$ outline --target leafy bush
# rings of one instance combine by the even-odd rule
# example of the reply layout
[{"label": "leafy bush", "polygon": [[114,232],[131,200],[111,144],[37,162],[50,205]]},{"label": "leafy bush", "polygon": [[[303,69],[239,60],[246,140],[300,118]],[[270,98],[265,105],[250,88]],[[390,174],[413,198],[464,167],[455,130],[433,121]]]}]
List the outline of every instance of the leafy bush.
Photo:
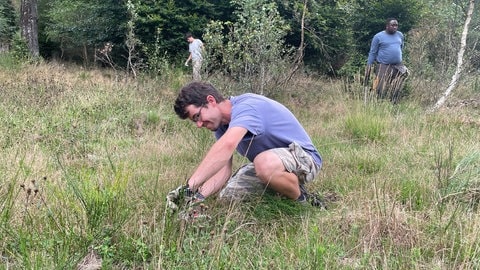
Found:
[{"label": "leafy bush", "polygon": [[212,68],[212,72],[218,72],[223,75],[227,75],[239,83],[240,87],[245,91],[265,94],[272,90],[272,86],[283,80],[289,66],[288,63],[292,54],[292,50],[284,46],[284,37],[289,29],[284,19],[279,16],[276,4],[263,0],[235,0],[231,2],[238,6],[234,14],[237,18],[236,22],[228,22],[214,21],[209,24],[204,35],[208,50],[207,63]]},{"label": "leafy bush", "polygon": [[4,68],[10,69],[14,69],[18,68],[22,65],[27,62],[31,59],[29,50],[27,44],[23,38],[21,37],[19,31],[14,35],[9,51],[7,52],[0,53],[0,65]]}]

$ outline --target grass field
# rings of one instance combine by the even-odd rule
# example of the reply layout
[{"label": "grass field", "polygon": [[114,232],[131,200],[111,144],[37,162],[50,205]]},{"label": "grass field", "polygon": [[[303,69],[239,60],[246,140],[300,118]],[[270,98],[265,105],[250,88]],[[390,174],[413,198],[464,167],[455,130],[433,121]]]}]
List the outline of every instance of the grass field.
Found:
[{"label": "grass field", "polygon": [[[440,83],[413,78],[409,82],[410,95],[396,105],[380,101],[364,103],[362,85],[316,78],[297,78],[274,96],[295,113],[311,135],[324,160],[321,175],[308,187],[311,192],[318,192],[328,204],[328,210],[301,206],[287,200],[268,196],[252,203],[223,205],[211,197],[206,201],[208,217],[187,223],[166,210],[165,197],[167,192],[183,183],[193,171],[213,141],[212,134],[176,117],[172,108],[178,89],[187,82],[186,75],[175,72],[160,79],[142,78],[127,80],[104,71],[69,68],[56,64],[35,65],[0,69],[0,210],[0,269],[178,269],[480,269],[480,218],[478,207],[480,196],[480,92],[474,82],[462,81],[448,105],[433,113],[425,112],[434,99],[432,93],[441,94]],[[227,89],[227,83],[215,80],[219,90]],[[235,155],[235,167],[247,161]]]}]

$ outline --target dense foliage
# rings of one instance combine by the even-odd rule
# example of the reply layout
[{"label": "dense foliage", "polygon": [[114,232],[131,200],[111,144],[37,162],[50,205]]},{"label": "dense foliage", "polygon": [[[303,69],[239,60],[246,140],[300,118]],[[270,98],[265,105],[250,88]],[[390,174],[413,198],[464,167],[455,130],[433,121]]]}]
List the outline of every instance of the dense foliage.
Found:
[{"label": "dense foliage", "polygon": [[[256,22],[255,17],[261,10],[258,0],[238,0],[234,1],[208,0],[175,1],[169,0],[109,0],[105,1],[81,0],[39,0],[39,42],[41,55],[47,59],[73,60],[88,66],[99,60],[98,53],[108,44],[112,45],[107,60],[100,63],[127,69],[126,62],[133,60],[141,66],[156,71],[159,65],[166,62],[180,67],[188,53],[184,34],[189,31],[202,40],[207,39],[207,26],[214,22],[219,24],[235,26],[234,29],[223,28],[219,34],[235,33],[238,43],[248,39],[249,25]],[[351,76],[364,66],[372,35],[384,29],[385,18],[396,17],[400,23],[400,31],[406,34],[408,46],[410,31],[414,35],[421,32],[428,44],[422,63],[438,67],[440,61],[444,66],[440,68],[446,71],[446,66],[455,60],[456,41],[464,20],[466,5],[462,0],[443,1],[421,0],[382,0],[378,1],[362,0],[275,0],[262,2],[273,5],[287,28],[271,29],[272,25],[260,23],[256,25],[260,32],[278,31],[278,40],[264,41],[263,55],[269,47],[280,45],[283,49],[296,48],[302,50],[304,70],[308,72],[338,76]],[[12,42],[15,19],[10,0],[1,0],[0,5],[0,28],[2,42]],[[229,39],[223,39],[214,44],[206,43],[206,47],[224,48],[228,51]],[[475,45],[478,37],[469,42],[473,50],[468,55],[474,60],[479,57]],[[424,26],[440,29],[431,33],[422,33]],[[228,65],[219,66],[217,62],[210,69],[231,69]],[[290,61],[290,54],[281,55],[282,60]],[[478,27],[478,18],[474,18],[472,27]],[[409,51],[407,47],[406,58],[408,63]],[[133,38],[135,46],[131,47]]]},{"label": "dense foliage", "polygon": [[0,0],[0,52],[2,47],[6,45],[3,44],[9,44],[12,39],[17,28],[15,12],[11,0]]},{"label": "dense foliage", "polygon": [[[80,1],[64,0],[50,0],[45,8],[45,13],[43,29],[40,30],[46,40],[55,44],[56,50],[60,49],[61,55],[69,58],[76,57],[81,57],[81,60],[88,63],[93,57],[94,50],[98,47],[102,47],[103,43],[112,42],[115,44],[122,44],[124,39],[126,24],[126,10],[122,1],[118,0],[99,1],[89,0]],[[52,51],[43,51],[44,54],[52,54]]]},{"label": "dense foliage", "polygon": [[212,72],[216,72],[233,77],[247,87],[247,90],[265,94],[265,85],[276,85],[272,82],[279,82],[289,66],[293,51],[286,46],[284,38],[289,29],[288,24],[278,13],[276,4],[263,0],[240,1],[232,0],[236,8],[234,15],[235,22],[212,21],[208,25],[204,38],[207,45],[209,66],[215,68]]}]

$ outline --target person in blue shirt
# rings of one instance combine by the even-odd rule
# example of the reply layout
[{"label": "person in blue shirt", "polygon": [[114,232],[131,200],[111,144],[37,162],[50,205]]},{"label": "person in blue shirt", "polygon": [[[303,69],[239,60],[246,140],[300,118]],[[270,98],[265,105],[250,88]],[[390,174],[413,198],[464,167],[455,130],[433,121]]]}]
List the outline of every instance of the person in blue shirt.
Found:
[{"label": "person in blue shirt", "polygon": [[402,32],[398,31],[398,21],[394,18],[390,18],[386,20],[386,26],[384,30],[376,34],[372,40],[367,62],[366,75],[366,82],[367,82],[372,68],[375,64],[375,77],[372,89],[373,88],[377,92],[377,96],[381,98],[389,98],[392,102],[396,103],[398,99],[405,80],[408,75],[408,70],[402,62],[402,51],[404,44],[404,36]]},{"label": "person in blue shirt", "polygon": [[[289,109],[280,103],[261,95],[250,93],[224,98],[210,83],[194,81],[181,88],[173,108],[180,119],[190,119],[199,128],[206,128],[214,132],[216,140],[187,182],[188,191],[194,193],[197,200],[202,200],[207,197],[217,193],[220,198],[231,200],[242,200],[253,195],[261,195],[267,190],[271,190],[286,197],[304,203],[310,201],[304,185],[314,180],[322,167],[322,159],[307,132]],[[235,150],[249,162],[232,175],[232,160]]]}]

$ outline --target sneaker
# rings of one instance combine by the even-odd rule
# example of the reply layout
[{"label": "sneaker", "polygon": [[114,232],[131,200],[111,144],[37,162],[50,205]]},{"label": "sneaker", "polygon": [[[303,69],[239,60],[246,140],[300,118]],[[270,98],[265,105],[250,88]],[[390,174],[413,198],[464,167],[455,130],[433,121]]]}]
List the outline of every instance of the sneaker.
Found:
[{"label": "sneaker", "polygon": [[306,204],[309,202],[312,206],[321,208],[322,209],[326,210],[327,208],[325,202],[316,194],[310,193],[308,192],[303,184],[300,184],[299,186],[301,194],[297,200],[297,202],[301,203],[302,204]]},{"label": "sneaker", "polygon": [[304,204],[308,203],[308,193],[305,188],[303,184],[301,184],[299,185],[300,193],[301,193],[299,197],[295,200],[298,202],[302,204]]},{"label": "sneaker", "polygon": [[318,195],[314,194],[310,196],[310,202],[312,206],[321,208],[322,209],[326,210],[327,208],[326,204],[325,203]]},{"label": "sneaker", "polygon": [[299,187],[301,193],[307,196],[308,196],[308,193],[304,185],[305,184],[300,184]]}]

